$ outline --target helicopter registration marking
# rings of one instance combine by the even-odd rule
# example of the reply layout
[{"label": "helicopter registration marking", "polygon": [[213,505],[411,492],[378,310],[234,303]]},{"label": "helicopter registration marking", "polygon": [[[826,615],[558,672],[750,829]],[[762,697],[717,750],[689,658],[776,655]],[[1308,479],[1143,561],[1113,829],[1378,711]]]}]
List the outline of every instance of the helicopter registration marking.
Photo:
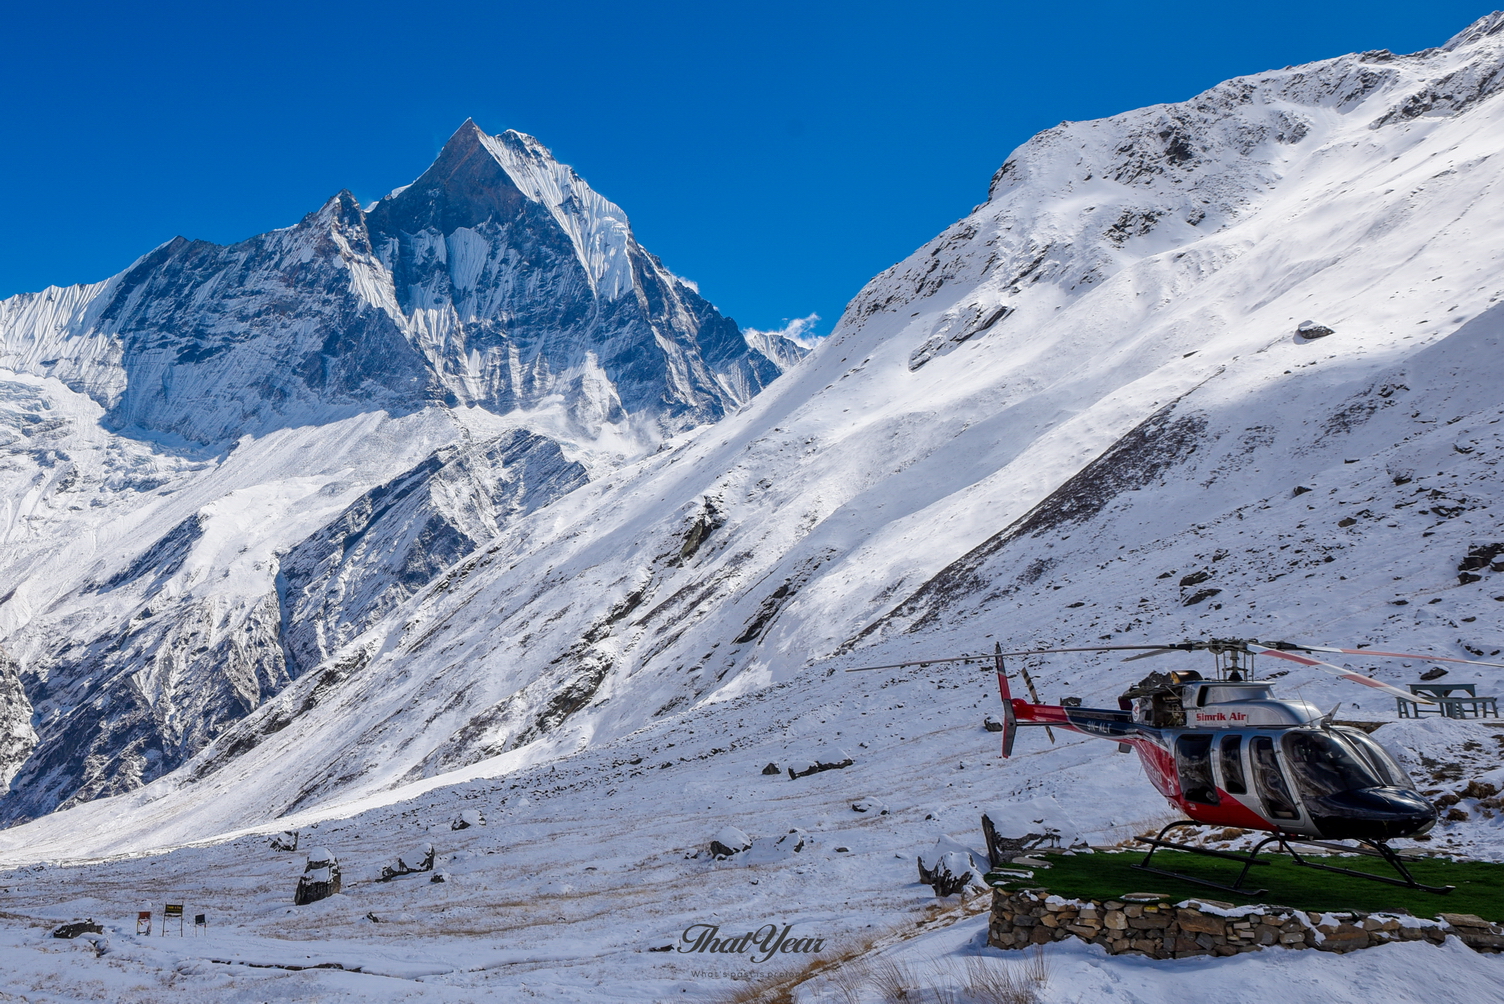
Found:
[{"label": "helicopter registration marking", "polygon": [[1208,713],[1197,711],[1196,720],[1198,724],[1205,722],[1246,722],[1248,718],[1247,714],[1235,711]]}]

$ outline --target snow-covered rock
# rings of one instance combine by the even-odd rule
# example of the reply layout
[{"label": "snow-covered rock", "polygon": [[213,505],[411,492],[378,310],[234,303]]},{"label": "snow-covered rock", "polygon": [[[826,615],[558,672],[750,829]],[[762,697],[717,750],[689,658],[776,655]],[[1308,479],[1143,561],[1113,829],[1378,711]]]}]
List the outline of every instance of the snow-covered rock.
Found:
[{"label": "snow-covered rock", "polygon": [[485,818],[479,810],[467,809],[456,816],[450,823],[451,830],[460,830],[485,825]]},{"label": "snow-covered rock", "polygon": [[382,867],[376,881],[386,881],[409,874],[433,871],[436,851],[432,843],[428,843],[420,848],[395,857]]},{"label": "snow-covered rock", "polygon": [[709,847],[712,854],[719,858],[732,856],[748,849],[752,846],[752,840],[745,831],[733,826],[725,826],[720,829],[711,840]]},{"label": "snow-covered rock", "polygon": [[919,855],[917,861],[920,882],[932,886],[936,896],[943,897],[986,888],[986,882],[971,850],[946,837],[941,837],[934,846]]}]

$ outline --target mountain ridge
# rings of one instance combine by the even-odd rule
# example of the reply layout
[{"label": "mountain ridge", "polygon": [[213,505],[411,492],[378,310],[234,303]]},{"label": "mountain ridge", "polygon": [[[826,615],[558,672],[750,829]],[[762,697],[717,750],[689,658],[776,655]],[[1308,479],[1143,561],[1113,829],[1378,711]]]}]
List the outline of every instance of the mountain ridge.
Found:
[{"label": "mountain ridge", "polygon": [[[1504,225],[1490,198],[1503,108],[1489,96],[1406,118],[1389,116],[1447,80],[1486,81],[1504,62],[1498,34],[1401,58],[1359,54],[1238,78],[1187,101],[1051,130],[1021,147],[992,198],[866,286],[816,352],[746,408],[600,478],[510,526],[224,735],[192,766],[155,784],[141,815],[184,835],[205,832],[199,792],[220,784],[215,816],[245,826],[427,788],[451,772],[506,773],[627,737],[661,719],[686,721],[777,683],[815,685],[843,661],[976,650],[1001,632],[1033,642],[1214,634],[1390,640],[1462,655],[1491,604],[1488,584],[1459,585],[1455,567],[1477,536],[1497,533],[1499,417],[1486,389],[1499,374],[1496,255],[1475,239]],[[1297,326],[1313,316],[1334,335],[1308,339]],[[1209,574],[1200,590],[1176,588],[1190,568]]]},{"label": "mountain ridge", "polygon": [[[791,342],[770,356],[747,344],[737,327],[636,244],[625,215],[531,137],[512,132],[491,138],[467,119],[420,179],[364,209],[344,190],[295,225],[225,246],[175,237],[105,282],[0,300],[0,365],[61,380],[104,405],[114,431],[217,445],[291,421],[331,421],[365,408],[407,413],[433,404],[479,406],[504,414],[563,393],[575,434],[596,437],[604,424],[623,426],[647,446],[660,434],[711,420],[742,404],[805,351]],[[290,364],[263,369],[272,357]]]},{"label": "mountain ridge", "polygon": [[[107,281],[0,300],[0,480],[6,493],[0,573],[12,580],[0,601],[0,642],[18,661],[0,676],[6,706],[0,720],[0,818],[13,821],[142,785],[180,764],[359,629],[521,515],[538,509],[675,434],[739,408],[807,351],[763,332],[754,341],[635,242],[625,215],[529,136],[488,137],[471,122],[458,131],[422,177],[366,210],[344,190],[293,225],[226,246],[174,237]],[[395,506],[374,501],[382,492],[401,497]]]}]

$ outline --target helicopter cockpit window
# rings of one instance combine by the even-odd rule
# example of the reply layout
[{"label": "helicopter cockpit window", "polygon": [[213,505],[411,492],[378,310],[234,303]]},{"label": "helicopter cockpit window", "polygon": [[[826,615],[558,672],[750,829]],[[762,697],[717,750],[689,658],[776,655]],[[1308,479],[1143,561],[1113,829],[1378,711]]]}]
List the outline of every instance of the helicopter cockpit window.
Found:
[{"label": "helicopter cockpit window", "polygon": [[1209,805],[1216,805],[1220,802],[1212,774],[1211,761],[1211,747],[1212,737],[1208,735],[1183,735],[1176,741],[1176,758],[1182,794],[1188,801]]},{"label": "helicopter cockpit window", "polygon": [[1247,790],[1243,766],[1242,749],[1242,736],[1231,735],[1222,737],[1219,749],[1220,759],[1220,767],[1224,789],[1231,794],[1246,794]]},{"label": "helicopter cockpit window", "polygon": [[1359,752],[1364,754],[1375,771],[1387,785],[1414,789],[1414,783],[1408,774],[1380,744],[1364,733],[1355,730],[1351,731],[1343,730],[1342,734]]},{"label": "helicopter cockpit window", "polygon": [[1256,789],[1272,818],[1291,820],[1299,817],[1280,769],[1271,737],[1255,735],[1250,744],[1250,752]]},{"label": "helicopter cockpit window", "polygon": [[1296,731],[1284,736],[1283,747],[1298,788],[1305,797],[1316,798],[1344,791],[1381,786],[1383,782],[1359,756],[1337,737],[1329,733],[1309,731]]}]

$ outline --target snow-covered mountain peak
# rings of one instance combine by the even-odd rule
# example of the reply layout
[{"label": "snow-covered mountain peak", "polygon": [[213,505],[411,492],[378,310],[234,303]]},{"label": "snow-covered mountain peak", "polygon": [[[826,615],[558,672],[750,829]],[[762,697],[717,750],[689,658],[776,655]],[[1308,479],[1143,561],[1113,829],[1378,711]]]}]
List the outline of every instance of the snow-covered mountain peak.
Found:
[{"label": "snow-covered mountain peak", "polygon": [[807,351],[777,334],[745,338],[737,326],[634,241],[625,214],[522,133],[489,136],[466,122],[417,181],[365,209],[344,190],[294,224],[227,246],[175,237],[108,281],[0,300],[0,488],[0,582],[0,646],[16,659],[29,707],[0,713],[0,777],[15,778],[0,815],[12,819],[141,784],[175,764],[503,527],[682,430],[722,417],[748,401]]},{"label": "snow-covered mountain peak", "polygon": [[447,141],[432,164],[419,178],[378,202],[370,211],[371,218],[382,230],[398,230],[412,234],[431,228],[445,235],[463,227],[472,228],[493,219],[510,219],[522,210],[523,194],[483,141],[483,133],[468,119]]},{"label": "snow-covered mountain peak", "polygon": [[591,189],[570,166],[559,163],[545,147],[533,137],[513,130],[494,136],[482,136],[482,140],[523,192],[546,206],[569,235],[600,294],[608,299],[614,299],[631,289],[630,270],[627,252],[632,239],[629,223],[623,210]]},{"label": "snow-covered mountain peak", "polygon": [[513,130],[490,136],[468,118],[446,143],[433,164],[416,181],[377,203],[371,210],[373,226],[382,231],[418,234],[428,229],[447,238],[462,229],[472,231],[487,223],[502,225],[526,219],[540,207],[546,210],[569,240],[596,293],[612,301],[633,288],[629,249],[633,243],[628,218],[622,209],[592,190],[571,167],[558,162],[546,147],[535,138]]},{"label": "snow-covered mountain peak", "polygon": [[1447,41],[1441,48],[1446,51],[1454,51],[1462,47],[1499,34],[1504,31],[1504,11],[1495,11],[1480,18]]}]

